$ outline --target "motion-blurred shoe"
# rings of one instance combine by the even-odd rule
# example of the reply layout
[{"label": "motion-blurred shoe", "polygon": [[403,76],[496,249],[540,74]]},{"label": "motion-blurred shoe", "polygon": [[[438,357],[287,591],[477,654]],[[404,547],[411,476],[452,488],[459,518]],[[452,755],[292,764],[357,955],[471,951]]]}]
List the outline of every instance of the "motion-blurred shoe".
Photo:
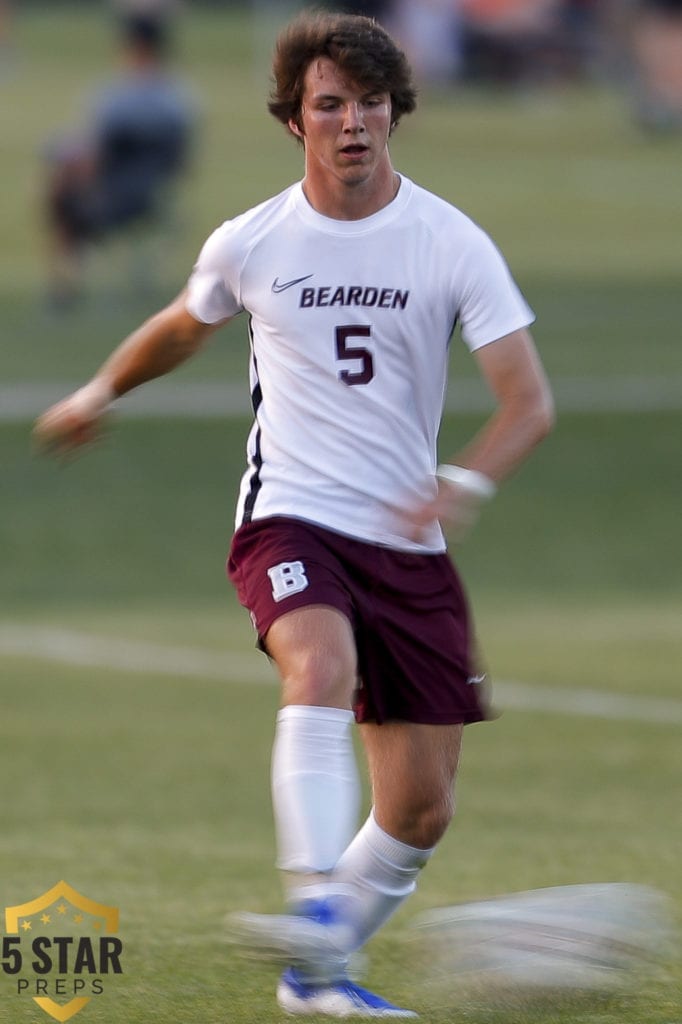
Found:
[{"label": "motion-blurred shoe", "polygon": [[346,980],[353,939],[353,929],[339,917],[326,900],[306,901],[299,914],[267,915],[241,912],[229,916],[230,940],[247,955],[266,959],[300,968],[310,983],[323,985]]},{"label": "motion-blurred shoe", "polygon": [[413,1011],[395,1006],[377,995],[353,983],[348,978],[327,984],[316,984],[303,981],[295,968],[288,968],[281,977],[277,990],[277,1002],[281,1009],[292,1015],[323,1015],[340,1018],[357,1017],[415,1018],[419,1016]]}]

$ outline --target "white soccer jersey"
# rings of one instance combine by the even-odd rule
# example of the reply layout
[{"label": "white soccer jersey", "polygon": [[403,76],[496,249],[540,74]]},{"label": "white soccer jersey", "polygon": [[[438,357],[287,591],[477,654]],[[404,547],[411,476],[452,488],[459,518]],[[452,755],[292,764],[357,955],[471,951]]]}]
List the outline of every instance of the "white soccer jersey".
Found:
[{"label": "white soccer jersey", "polygon": [[248,467],[241,481],[236,524],[275,515],[295,516],[359,539],[410,551],[443,551],[445,544],[439,524],[435,521],[418,544],[411,540],[401,512],[436,494],[436,446],[446,387],[449,338],[457,321],[468,348],[474,350],[532,322],[533,316],[490,238],[459,210],[403,177],[395,200],[378,212],[362,220],[338,221],[317,213],[307,201],[300,183],[218,228],[206,241],[188,285],[187,309],[199,321],[212,324],[245,310],[249,314],[251,343],[250,379],[255,419],[247,444]]}]

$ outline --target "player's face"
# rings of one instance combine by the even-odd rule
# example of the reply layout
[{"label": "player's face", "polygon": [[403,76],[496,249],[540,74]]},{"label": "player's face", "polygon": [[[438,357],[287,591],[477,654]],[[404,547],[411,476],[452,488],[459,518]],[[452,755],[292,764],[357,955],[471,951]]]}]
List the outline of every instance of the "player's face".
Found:
[{"label": "player's face", "polygon": [[[344,78],[330,58],[321,58],[312,63],[307,70],[303,95],[301,121],[306,153],[306,174],[329,175],[350,185],[360,184],[370,179],[378,168],[388,163],[387,143],[391,125],[391,102],[389,92],[371,93]],[[292,130],[302,133],[292,124]]]}]

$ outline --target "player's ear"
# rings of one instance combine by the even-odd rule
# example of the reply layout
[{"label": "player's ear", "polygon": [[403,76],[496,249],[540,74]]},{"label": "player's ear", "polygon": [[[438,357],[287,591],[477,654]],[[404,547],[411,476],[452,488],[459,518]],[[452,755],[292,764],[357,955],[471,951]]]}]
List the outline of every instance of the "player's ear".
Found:
[{"label": "player's ear", "polygon": [[303,137],[303,132],[297,120],[291,117],[288,122],[288,126],[290,131],[299,138],[302,139]]},{"label": "player's ear", "polygon": [[400,119],[400,115],[396,113],[392,96],[391,99],[391,118],[389,132],[389,138],[396,128]]}]

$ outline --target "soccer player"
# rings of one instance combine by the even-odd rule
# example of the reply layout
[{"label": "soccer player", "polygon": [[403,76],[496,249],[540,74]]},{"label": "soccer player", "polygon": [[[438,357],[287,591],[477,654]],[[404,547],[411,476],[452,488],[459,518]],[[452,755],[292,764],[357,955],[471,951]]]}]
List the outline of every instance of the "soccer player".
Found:
[{"label": "soccer player", "polygon": [[[117,396],[172,369],[198,350],[212,332],[243,311],[249,314],[251,389],[254,415],[229,561],[230,576],[281,679],[282,698],[272,756],[272,784],[279,867],[286,876],[288,912],[280,915],[236,914],[232,925],[241,940],[288,963],[276,993],[281,1007],[293,1014],[415,1016],[351,982],[347,961],[415,889],[417,878],[449,824],[463,725],[486,718],[483,674],[476,662],[467,601],[447,552],[441,522],[461,536],[485,501],[551,429],[551,394],[527,327],[534,318],[494,244],[466,215],[393,170],[388,137],[416,101],[406,57],[378,24],[359,15],[302,13],[278,38],[270,110],[303,145],[304,180],[218,228],[205,243],[184,293],[123,342],[89,384],[44,414],[35,428],[42,443],[63,450],[91,440],[105,411]],[[496,410],[453,463],[437,466],[436,443],[445,390],[449,340],[456,322],[496,400]],[[366,751],[373,798],[372,812],[357,832],[358,782],[350,732],[354,716]]]}]

